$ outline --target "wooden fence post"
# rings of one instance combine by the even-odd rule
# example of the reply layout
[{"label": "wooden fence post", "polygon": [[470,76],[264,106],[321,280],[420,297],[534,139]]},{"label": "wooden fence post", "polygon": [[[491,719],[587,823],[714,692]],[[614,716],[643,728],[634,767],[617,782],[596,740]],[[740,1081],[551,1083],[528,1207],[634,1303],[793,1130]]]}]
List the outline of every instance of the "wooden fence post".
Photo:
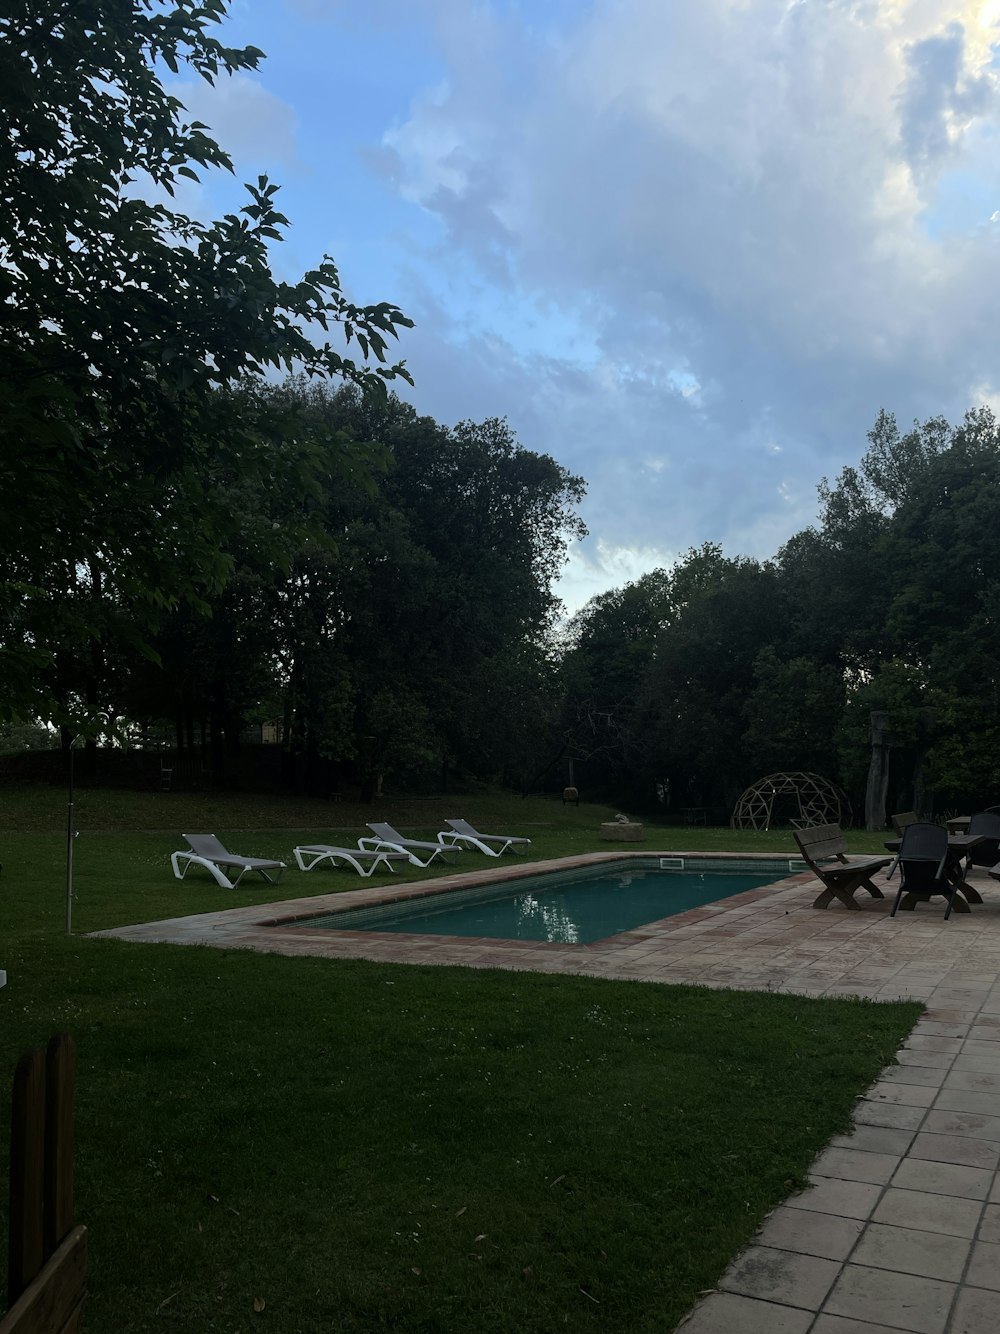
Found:
[{"label": "wooden fence post", "polygon": [[44,1104],[44,1054],[40,1049],[23,1055],[16,1068],[12,1093],[8,1289],[8,1305],[12,1306],[44,1263],[43,1224],[44,1121],[39,1113]]},{"label": "wooden fence post", "polygon": [[39,1049],[24,1054],[15,1070],[12,1100],[10,1179],[10,1223],[8,1273],[8,1314],[0,1318],[0,1334],[69,1334],[77,1329],[85,1293],[86,1229],[73,1226],[73,1097],[75,1077],[75,1046],[69,1034],[58,1034],[50,1042],[46,1051]]},{"label": "wooden fence post", "polygon": [[74,1128],[73,1107],[76,1061],[75,1044],[67,1033],[55,1035],[49,1044],[46,1053],[45,1120],[45,1168],[43,1184],[44,1216],[44,1244],[46,1257],[53,1253],[71,1228],[73,1219]]}]

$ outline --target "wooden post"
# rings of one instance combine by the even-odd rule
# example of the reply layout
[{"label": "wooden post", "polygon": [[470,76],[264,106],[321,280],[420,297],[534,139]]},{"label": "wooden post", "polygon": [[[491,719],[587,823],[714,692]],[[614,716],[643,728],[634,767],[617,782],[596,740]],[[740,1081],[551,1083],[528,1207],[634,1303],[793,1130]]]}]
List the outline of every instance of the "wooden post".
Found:
[{"label": "wooden post", "polygon": [[8,1289],[8,1305],[12,1306],[44,1264],[43,1211],[45,1063],[43,1050],[37,1049],[23,1055],[15,1070],[12,1099]]},{"label": "wooden post", "polygon": [[73,1225],[73,1198],[74,1138],[73,1099],[76,1063],[74,1042],[68,1034],[62,1032],[51,1039],[46,1052],[45,1079],[45,1164],[43,1187],[44,1219],[43,1239],[46,1257],[53,1254]]},{"label": "wooden post", "polygon": [[875,832],[884,830],[886,821],[886,798],[888,789],[890,740],[888,711],[872,711],[870,715],[870,734],[872,749],[866,796],[866,831]]},{"label": "wooden post", "polygon": [[[14,1308],[73,1230],[73,1097],[75,1077],[75,1048],[72,1038],[66,1033],[55,1035],[46,1050],[36,1049],[22,1056],[14,1076],[11,1116],[10,1216],[8,1280],[8,1306]],[[82,1249],[75,1245],[73,1255]],[[0,1321],[0,1330],[8,1326]]]}]

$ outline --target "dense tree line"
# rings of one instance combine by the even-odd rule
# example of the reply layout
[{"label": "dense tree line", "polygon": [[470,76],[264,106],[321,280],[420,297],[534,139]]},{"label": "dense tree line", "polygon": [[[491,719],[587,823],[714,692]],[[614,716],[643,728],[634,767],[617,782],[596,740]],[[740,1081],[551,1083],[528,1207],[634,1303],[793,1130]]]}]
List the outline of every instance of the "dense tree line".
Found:
[{"label": "dense tree line", "polygon": [[224,772],[248,720],[279,719],[289,784],[327,787],[343,772],[371,792],[385,771],[405,777],[455,767],[480,775],[512,774],[541,737],[558,696],[549,639],[556,603],[550,587],[566,543],[581,527],[573,509],[583,485],[552,460],[520,447],[503,420],[442,426],[419,417],[386,390],[406,367],[387,363],[388,342],[412,323],[391,303],[358,307],[348,299],[329,257],[294,284],[274,278],[269,254],[287,228],[272,183],[258,177],[240,211],[208,224],[185,216],[171,204],[178,182],[231,166],[225,153],[163,85],[163,68],[208,79],[257,68],[261,51],[225,47],[213,34],[228,10],[226,0],[26,0],[0,10],[0,104],[8,132],[0,148],[0,724],[18,732],[40,718],[61,726],[65,743],[104,716],[128,727],[168,724],[179,750],[200,753],[218,776]]},{"label": "dense tree line", "polygon": [[[152,640],[153,657],[127,652],[128,640],[109,641],[94,694],[109,712],[133,719],[170,719],[178,748],[204,753],[221,774],[247,721],[278,720],[288,784],[324,791],[344,780],[370,794],[386,772],[398,782],[462,773],[518,783],[559,701],[550,634],[558,605],[550,584],[568,540],[583,529],[574,511],[583,484],[550,458],[519,447],[505,421],[466,422],[447,430],[394,397],[374,399],[349,386],[336,391],[298,381],[268,391],[277,401],[296,401],[296,419],[307,421],[314,441],[332,457],[327,480],[306,495],[276,474],[268,487],[239,487],[243,528],[231,551],[233,575],[205,607],[178,609],[165,617]],[[277,565],[255,535],[276,525],[307,533],[286,563]],[[88,664],[70,655],[67,666],[82,693]]]},{"label": "dense tree line", "polygon": [[572,761],[583,789],[621,803],[729,807],[743,786],[773,768],[819,770],[861,797],[871,710],[891,715],[894,806],[997,799],[1000,436],[989,411],[971,412],[957,428],[937,418],[902,434],[887,413],[875,422],[863,460],[821,488],[819,520],[764,561],[728,555],[711,543],[625,587],[598,596],[561,632],[551,584],[570,540],[584,531],[575,511],[584,485],[551,458],[520,447],[503,419],[441,427],[387,392],[406,367],[387,364],[388,343],[411,323],[393,304],[353,305],[328,257],[294,284],[275,279],[269,257],[288,224],[265,177],[248,186],[244,208],[210,224],[184,217],[171,202],[180,179],[231,166],[225,153],[164,88],[162,67],[208,79],[257,68],[262,52],[224,47],[213,35],[227,0],[24,0],[0,9],[0,105],[8,132],[0,146],[0,723],[5,739],[39,734],[37,720],[59,723],[65,741],[99,715],[169,727],[175,744],[223,774],[249,721],[280,720],[286,783],[312,789],[347,780],[371,794],[385,773],[402,782],[464,776],[560,786]]},{"label": "dense tree line", "polygon": [[[203,605],[233,578],[236,545],[250,540],[260,558],[287,564],[305,533],[294,520],[247,532],[241,497],[278,481],[304,493],[323,485],[330,461],[286,405],[259,390],[275,370],[355,383],[372,395],[406,370],[386,363],[387,342],[411,322],[390,303],[357,307],[343,293],[337,268],[327,257],[295,284],[275,279],[268,254],[288,226],[265,177],[248,186],[243,209],[210,224],[192,220],[170,205],[179,181],[231,166],[227,155],[164,87],[157,72],[165,67],[205,79],[257,68],[262,52],[224,47],[212,34],[228,8],[225,0],[21,0],[0,9],[0,359],[0,721],[19,716],[75,714],[74,726],[99,702],[88,695],[75,699],[65,671],[72,655],[92,661],[94,679],[108,642],[147,648],[166,610]],[[357,345],[361,364],[347,356]]]},{"label": "dense tree line", "polygon": [[891,414],[880,413],[859,466],[846,468],[833,485],[821,485],[818,524],[792,537],[770,561],[725,556],[716,544],[691,551],[678,565],[593,599],[572,622],[564,665],[566,686],[560,745],[592,788],[648,805],[658,793],[676,807],[704,805],[728,812],[744,786],[774,770],[814,770],[843,785],[858,805],[863,800],[869,756],[868,729],[872,710],[888,711],[893,740],[890,803],[896,810],[1000,799],[1000,525],[1000,427],[987,409],[970,412],[957,428],[935,418],[902,434]]}]

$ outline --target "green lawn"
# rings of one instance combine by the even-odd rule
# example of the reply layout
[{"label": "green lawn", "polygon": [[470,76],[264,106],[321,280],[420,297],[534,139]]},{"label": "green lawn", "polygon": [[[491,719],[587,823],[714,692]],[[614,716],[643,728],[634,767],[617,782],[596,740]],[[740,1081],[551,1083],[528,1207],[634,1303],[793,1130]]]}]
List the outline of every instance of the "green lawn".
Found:
[{"label": "green lawn", "polygon": [[[78,1039],[77,1215],[92,1231],[87,1329],[94,1334],[151,1330],[418,1331],[668,1330],[718,1275],[767,1210],[799,1182],[814,1152],[846,1123],[852,1100],[890,1058],[920,1008],[522,974],[310,960],[66,937],[63,928],[65,795],[0,791],[0,962],[10,981],[0,993],[0,1118],[7,1116],[9,1075],[20,1051],[65,1027]],[[299,838],[363,833],[364,810],[317,803],[87,792],[79,794],[75,918],[80,930],[267,899],[274,891],[224,892],[207,878],[173,881],[167,860],[181,828],[215,829],[241,851],[286,856]],[[388,805],[379,813],[415,831],[432,832],[449,813],[531,835],[541,857],[598,847],[596,825],[608,810],[498,797]],[[790,848],[790,835],[736,836],[725,830],[683,830],[656,839],[668,846]],[[292,871],[295,893],[363,885],[349,873]]]}]

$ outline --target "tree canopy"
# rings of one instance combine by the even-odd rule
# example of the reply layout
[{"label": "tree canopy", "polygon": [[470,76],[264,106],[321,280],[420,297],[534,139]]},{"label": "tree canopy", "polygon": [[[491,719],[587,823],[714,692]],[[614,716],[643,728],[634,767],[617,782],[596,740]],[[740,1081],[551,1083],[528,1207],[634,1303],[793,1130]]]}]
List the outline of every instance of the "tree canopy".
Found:
[{"label": "tree canopy", "polygon": [[1000,800],[1000,554],[994,517],[1000,502],[1000,429],[989,410],[979,408],[954,427],[937,417],[901,433],[891,413],[879,413],[861,461],[819,487],[819,522],[792,537],[769,563],[728,557],[711,544],[690,553],[676,566],[594,599],[576,618],[565,665],[566,714],[572,718],[593,699],[595,681],[602,681],[623,724],[619,745],[594,754],[581,771],[584,784],[651,799],[657,790],[677,805],[706,805],[727,813],[741,788],[771,769],[817,770],[846,787],[860,802],[868,766],[870,713],[882,709],[890,714],[893,750],[891,800],[897,809]]},{"label": "tree canopy", "polygon": [[[0,717],[42,709],[50,643],[102,634],[98,605],[111,591],[139,629],[165,609],[221,589],[233,568],[226,544],[240,523],[225,479],[263,484],[277,463],[273,442],[282,428],[269,401],[260,417],[251,412],[252,397],[231,392],[277,369],[345,379],[377,393],[406,369],[386,362],[387,342],[411,322],[389,302],[360,307],[347,300],[335,264],[327,257],[295,284],[276,280],[268,253],[288,226],[266,177],[249,184],[242,210],[209,224],[184,216],[170,204],[179,179],[232,166],[224,151],[164,86],[159,71],[184,69],[206,80],[258,67],[260,50],[227,48],[212,34],[228,9],[225,0],[23,0],[0,13],[0,100],[6,132],[0,145],[0,507]],[[277,462],[305,490],[318,484],[327,461],[303,436],[284,430],[288,443]],[[276,559],[285,556],[286,529],[257,534]],[[352,342],[362,355],[360,364],[346,355]]]}]

